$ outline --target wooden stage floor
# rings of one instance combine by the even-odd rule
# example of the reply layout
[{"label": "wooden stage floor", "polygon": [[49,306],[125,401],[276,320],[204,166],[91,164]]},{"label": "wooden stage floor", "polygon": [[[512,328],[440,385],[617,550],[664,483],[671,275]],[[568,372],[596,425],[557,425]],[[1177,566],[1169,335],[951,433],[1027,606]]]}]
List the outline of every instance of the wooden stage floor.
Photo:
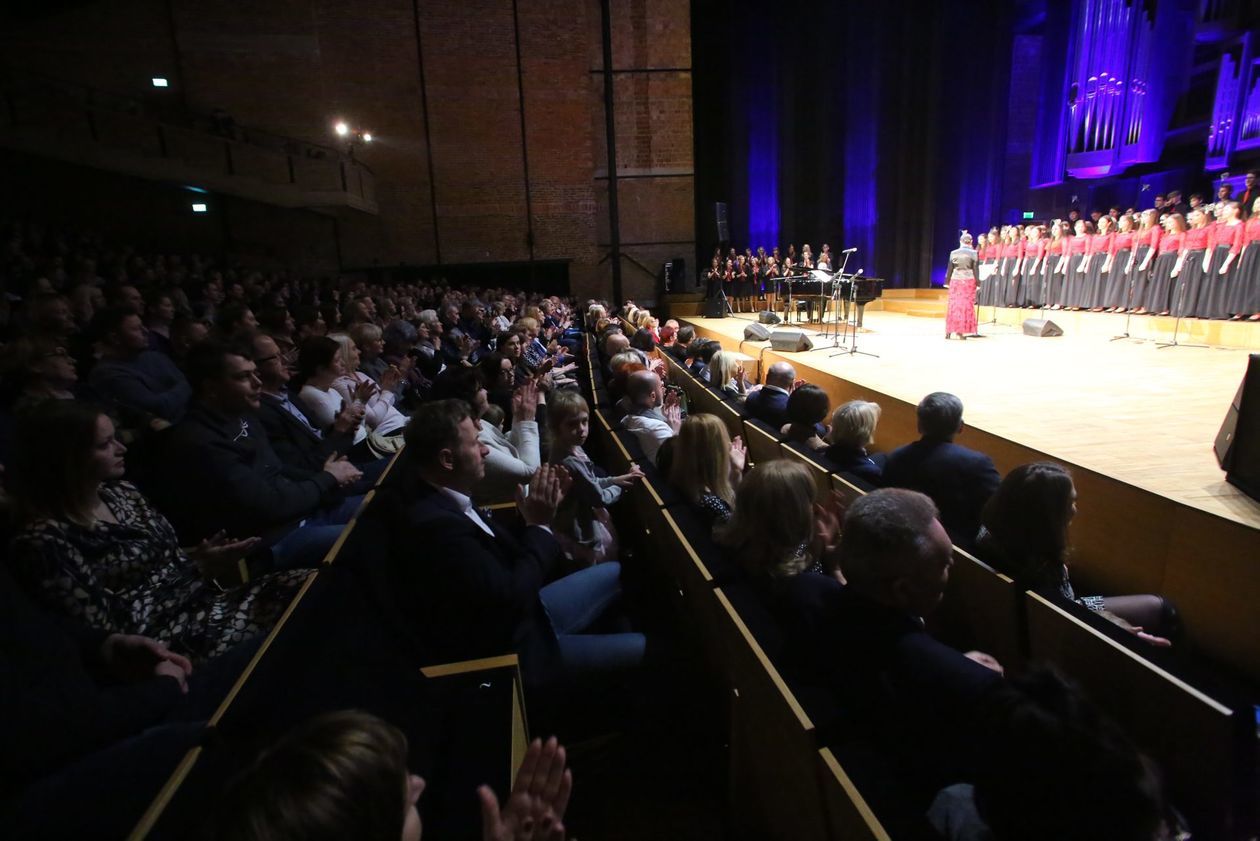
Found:
[{"label": "wooden stage floor", "polygon": [[[1083,468],[1253,528],[1260,528],[1260,505],[1226,483],[1212,451],[1213,442],[1242,378],[1250,351],[1234,348],[1181,346],[1161,349],[1148,342],[1107,340],[1123,330],[1124,316],[1088,313],[1090,330],[1067,330],[1061,338],[1026,337],[1016,324],[1029,313],[1010,310],[1008,323],[981,325],[983,338],[944,340],[943,320],[893,312],[868,311],[857,347],[879,357],[838,353],[817,340],[815,350],[783,356],[801,368],[809,368],[866,389],[914,405],[925,393],[945,389],[964,400],[966,424]],[[683,318],[702,334],[721,339],[732,349],[754,316],[744,314],[720,319]],[[742,343],[741,352],[757,358],[768,343]],[[877,441],[879,450],[901,443]]]}]

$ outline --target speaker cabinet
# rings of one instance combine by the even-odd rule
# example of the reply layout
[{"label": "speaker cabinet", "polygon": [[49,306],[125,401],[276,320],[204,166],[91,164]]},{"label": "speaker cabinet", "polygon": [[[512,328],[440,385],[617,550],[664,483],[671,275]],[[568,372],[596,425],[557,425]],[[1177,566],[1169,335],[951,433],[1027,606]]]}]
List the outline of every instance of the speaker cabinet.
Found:
[{"label": "speaker cabinet", "polygon": [[754,323],[745,326],[743,335],[745,341],[765,341],[770,339],[771,333],[769,329],[762,324]]},{"label": "speaker cabinet", "polygon": [[758,312],[758,322],[761,324],[775,325],[781,323],[781,318],[774,312],[768,310],[764,310]]},{"label": "speaker cabinet", "polygon": [[1055,337],[1063,335],[1062,328],[1049,319],[1026,319],[1023,323],[1023,331],[1025,335],[1044,337]]},{"label": "speaker cabinet", "polygon": [[1226,472],[1226,480],[1254,499],[1260,500],[1260,354],[1252,353],[1249,358],[1249,363],[1242,382],[1216,439],[1214,449],[1221,466]]},{"label": "speaker cabinet", "polygon": [[715,216],[715,225],[718,243],[723,245],[730,242],[728,215],[728,205],[724,202],[715,202],[714,206]]},{"label": "speaker cabinet", "polygon": [[720,318],[725,316],[723,299],[719,298],[711,298],[704,302],[703,316],[706,318]]},{"label": "speaker cabinet", "polygon": [[771,335],[772,350],[790,352],[799,352],[813,349],[813,343],[811,339],[804,331],[797,329],[777,329]]}]

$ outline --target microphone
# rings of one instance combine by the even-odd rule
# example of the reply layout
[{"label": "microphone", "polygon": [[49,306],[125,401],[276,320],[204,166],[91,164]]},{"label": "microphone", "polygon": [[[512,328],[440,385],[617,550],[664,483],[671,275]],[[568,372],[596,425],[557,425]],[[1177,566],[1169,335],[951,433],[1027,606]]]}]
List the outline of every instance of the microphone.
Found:
[{"label": "microphone", "polygon": [[857,247],[854,247],[843,250],[841,253],[846,254],[854,253],[858,250]]}]

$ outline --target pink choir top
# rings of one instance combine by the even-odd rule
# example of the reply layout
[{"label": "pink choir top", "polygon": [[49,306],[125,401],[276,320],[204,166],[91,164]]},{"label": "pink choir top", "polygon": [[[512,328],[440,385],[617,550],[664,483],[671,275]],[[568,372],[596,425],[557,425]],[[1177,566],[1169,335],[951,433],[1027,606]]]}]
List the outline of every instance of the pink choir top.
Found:
[{"label": "pink choir top", "polygon": [[1158,250],[1164,233],[1163,227],[1154,224],[1145,235],[1145,240],[1140,233],[1139,238],[1138,245],[1147,245],[1153,249]]},{"label": "pink choir top", "polygon": [[1067,250],[1067,254],[1073,256],[1089,254],[1089,247],[1092,238],[1088,235],[1073,235],[1069,241]]},{"label": "pink choir top", "polygon": [[1260,239],[1260,215],[1254,216],[1245,223],[1245,241],[1249,244]]},{"label": "pink choir top", "polygon": [[1126,232],[1119,232],[1114,235],[1111,241],[1109,253],[1113,255],[1121,251],[1128,250],[1132,250],[1136,236],[1135,232],[1131,230]]},{"label": "pink choir top", "polygon": [[1194,251],[1208,249],[1212,235],[1212,231],[1209,226],[1193,228],[1187,230],[1184,240],[1183,250],[1188,251]]},{"label": "pink choir top", "polygon": [[1046,251],[1048,255],[1061,256],[1065,254],[1068,243],[1068,238],[1062,236],[1057,239],[1052,239],[1048,242]]},{"label": "pink choir top", "polygon": [[1028,261],[1030,266],[1047,254],[1047,243],[1045,239],[1037,239],[1039,240],[1026,242],[1024,252],[1024,256]]},{"label": "pink choir top", "polygon": [[1246,224],[1241,222],[1234,225],[1220,224],[1215,232],[1214,242],[1216,246],[1229,245],[1231,255],[1238,255],[1243,249]]},{"label": "pink choir top", "polygon": [[1001,253],[1001,249],[998,243],[991,243],[985,247],[984,254],[984,260],[999,260]]},{"label": "pink choir top", "polygon": [[1114,232],[1104,234],[1095,234],[1090,237],[1090,243],[1089,254],[1109,253],[1112,240],[1115,236]]},{"label": "pink choir top", "polygon": [[1002,248],[1002,258],[1018,258],[1021,253],[1021,243],[1005,243]]},{"label": "pink choir top", "polygon": [[1176,233],[1168,233],[1161,236],[1158,241],[1158,253],[1161,255],[1180,251],[1187,234],[1183,232]]}]

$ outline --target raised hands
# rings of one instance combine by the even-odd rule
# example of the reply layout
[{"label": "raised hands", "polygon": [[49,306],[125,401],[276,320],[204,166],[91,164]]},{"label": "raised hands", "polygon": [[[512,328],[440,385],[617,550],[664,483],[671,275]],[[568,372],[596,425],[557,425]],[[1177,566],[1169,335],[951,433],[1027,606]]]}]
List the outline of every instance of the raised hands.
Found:
[{"label": "raised hands", "polygon": [[353,399],[357,402],[365,403],[375,395],[379,389],[376,383],[368,378],[358,382],[353,393]]},{"label": "raised hands", "polygon": [[572,480],[562,467],[548,464],[543,464],[538,469],[530,480],[528,496],[519,486],[516,495],[517,506],[525,523],[530,526],[549,526],[555,516],[556,510]]},{"label": "raised hands", "polygon": [[730,455],[732,478],[738,477],[745,469],[747,462],[747,448],[742,439],[742,436],[736,436],[731,440]]},{"label": "raised hands", "polygon": [[336,431],[342,433],[350,433],[357,429],[364,417],[365,410],[362,404],[357,402],[345,405],[334,419],[333,426]]},{"label": "raised hands", "polygon": [[572,774],[566,766],[566,750],[553,737],[544,743],[537,739],[530,744],[505,805],[501,807],[495,794],[487,785],[477,789],[482,808],[483,841],[562,841],[566,835],[563,820],[572,789]]},{"label": "raised hands", "polygon": [[392,365],[381,373],[380,387],[383,391],[390,392],[395,391],[402,380],[403,376],[403,372],[396,366]]},{"label": "raised hands", "polygon": [[816,558],[820,558],[829,553],[838,541],[846,507],[843,496],[838,492],[833,490],[821,503],[814,506],[814,536],[811,547]]},{"label": "raised hands", "polygon": [[539,399],[538,383],[532,379],[526,381],[513,392],[512,401],[512,416],[514,421],[535,421]]}]

